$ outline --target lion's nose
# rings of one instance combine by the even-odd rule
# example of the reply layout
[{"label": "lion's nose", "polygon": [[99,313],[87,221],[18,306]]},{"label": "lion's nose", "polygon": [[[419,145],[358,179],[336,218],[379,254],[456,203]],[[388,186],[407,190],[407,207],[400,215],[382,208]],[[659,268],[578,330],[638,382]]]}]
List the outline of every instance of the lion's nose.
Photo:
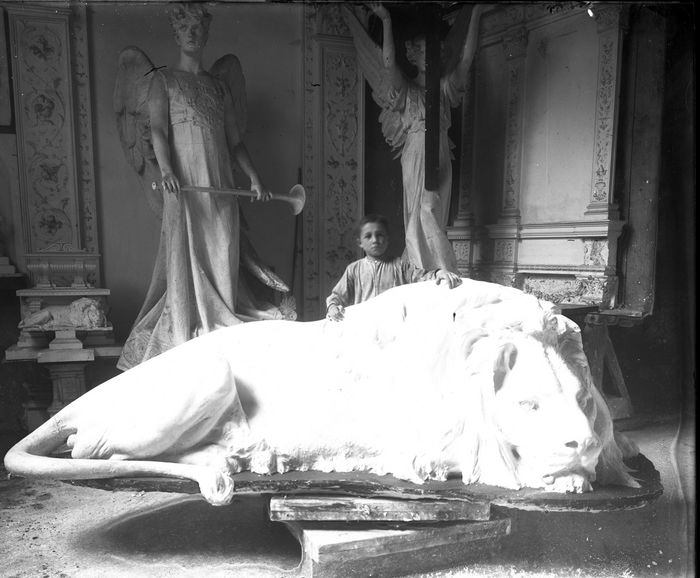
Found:
[{"label": "lion's nose", "polygon": [[572,440],[564,444],[567,448],[575,450],[581,455],[586,455],[593,452],[597,451],[599,445],[597,440],[595,436],[590,436],[580,440]]},{"label": "lion's nose", "polygon": [[575,446],[566,446],[574,447],[583,465],[587,464],[594,460],[596,460],[600,452],[600,444],[597,436],[592,436],[584,439],[584,440],[577,442],[569,442],[577,445]]}]

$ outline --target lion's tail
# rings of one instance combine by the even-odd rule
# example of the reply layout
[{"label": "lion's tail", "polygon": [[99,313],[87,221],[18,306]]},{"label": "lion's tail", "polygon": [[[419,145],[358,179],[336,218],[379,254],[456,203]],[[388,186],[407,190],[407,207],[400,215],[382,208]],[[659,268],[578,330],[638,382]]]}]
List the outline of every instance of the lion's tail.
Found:
[{"label": "lion's tail", "polygon": [[221,486],[221,480],[213,480],[212,469],[186,464],[167,462],[139,460],[101,459],[75,459],[49,456],[50,454],[65,444],[68,437],[73,431],[62,428],[54,416],[12,447],[5,456],[4,463],[8,472],[19,477],[42,479],[71,480],[82,479],[103,479],[120,477],[161,476],[190,479],[199,483],[201,491],[210,502],[215,503],[210,497],[206,487]]}]

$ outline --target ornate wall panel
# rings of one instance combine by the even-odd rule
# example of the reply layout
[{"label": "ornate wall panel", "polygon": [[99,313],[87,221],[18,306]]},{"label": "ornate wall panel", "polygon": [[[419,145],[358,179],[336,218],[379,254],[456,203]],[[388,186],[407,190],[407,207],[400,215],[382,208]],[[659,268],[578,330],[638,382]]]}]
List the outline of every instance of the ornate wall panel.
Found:
[{"label": "ornate wall panel", "polygon": [[622,37],[627,24],[628,7],[617,5],[611,5],[597,10],[597,28],[599,36],[598,75],[598,90],[597,94],[593,159],[593,172],[590,203],[585,214],[587,219],[618,218],[617,205],[613,203],[611,188],[613,181],[613,172],[619,110],[619,98],[622,50]]},{"label": "ornate wall panel", "polygon": [[[8,6],[16,111],[21,223],[23,245],[21,254],[36,254],[42,252],[87,252],[97,255],[98,239],[96,222],[89,82],[84,6],[67,9]],[[91,284],[99,284],[99,267],[90,277]]]},{"label": "ornate wall panel", "polygon": [[[502,44],[503,57],[489,50],[490,62],[475,63],[475,82],[493,83],[478,89],[478,102],[466,100],[463,108],[461,152],[463,156],[458,216],[448,231],[462,274],[520,288],[553,301],[568,303],[592,303],[614,307],[617,284],[617,245],[623,226],[611,193],[617,125],[620,68],[625,12],[623,5],[595,5],[593,18],[583,8],[570,4],[503,5],[487,12],[481,20],[479,50]],[[523,143],[543,129],[537,122],[556,122],[558,111],[535,109],[536,115],[528,101],[530,85],[542,76],[535,60],[552,35],[573,24],[583,40],[590,38],[590,51],[576,58],[565,52],[550,55],[575,62],[582,68],[565,72],[597,77],[595,100],[590,102],[590,126],[595,126],[595,139],[584,141],[574,153],[591,163],[590,198],[584,197],[580,214],[544,222],[524,222],[521,209],[530,202],[539,203],[548,202],[542,195],[555,194],[559,202],[564,191],[545,191],[532,186],[534,170],[549,159],[523,161]],[[500,210],[472,186],[474,182],[484,183],[483,174],[501,174],[495,164],[503,157],[503,177]],[[495,110],[503,120],[505,128],[503,141],[498,143],[479,132],[490,128],[473,122],[473,117],[489,117]],[[482,153],[480,159],[494,158],[494,165],[469,163],[475,144],[491,146],[490,154]],[[568,147],[572,135],[554,132],[550,146],[557,146],[557,137]],[[547,79],[556,88],[567,85],[569,78],[553,77]],[[507,98],[504,105],[489,93],[489,86]],[[566,43],[558,43],[556,50],[571,50]],[[537,46],[530,46],[529,37],[541,39]],[[494,58],[502,58],[501,73]],[[480,171],[476,179],[470,170]]]},{"label": "ornate wall panel", "polygon": [[348,264],[361,256],[356,241],[356,225],[363,213],[363,116],[364,80],[357,65],[354,45],[341,16],[339,3],[324,6],[308,5],[305,12],[304,57],[305,90],[304,107],[304,158],[303,177],[308,199],[304,212],[303,263],[304,295],[303,320],[315,320],[325,315],[325,300]]}]

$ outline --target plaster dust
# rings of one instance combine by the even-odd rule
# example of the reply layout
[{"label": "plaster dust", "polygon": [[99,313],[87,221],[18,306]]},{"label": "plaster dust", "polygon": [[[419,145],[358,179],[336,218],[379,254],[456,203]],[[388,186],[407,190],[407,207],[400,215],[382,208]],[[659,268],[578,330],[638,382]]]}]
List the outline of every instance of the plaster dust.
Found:
[{"label": "plaster dust", "polygon": [[[0,572],[1,578],[280,578],[295,575],[300,558],[300,547],[284,526],[265,518],[264,497],[253,495],[239,496],[230,507],[212,507],[199,497],[153,492],[111,492],[46,480],[9,479],[3,470],[0,482]],[[694,548],[686,523],[686,505],[692,500],[683,473],[692,470],[693,437],[679,440],[677,419],[666,419],[626,432],[660,471],[665,492],[655,503],[636,510],[590,514],[580,513],[509,512],[513,521],[513,532],[499,552],[476,558],[470,565],[410,576],[414,578],[588,577],[595,578],[670,577],[689,576],[688,547]]]}]

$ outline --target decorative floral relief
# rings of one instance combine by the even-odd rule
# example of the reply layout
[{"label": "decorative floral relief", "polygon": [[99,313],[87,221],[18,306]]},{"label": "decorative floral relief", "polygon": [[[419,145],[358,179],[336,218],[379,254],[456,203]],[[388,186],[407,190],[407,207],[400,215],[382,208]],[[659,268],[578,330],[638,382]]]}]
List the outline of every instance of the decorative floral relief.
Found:
[{"label": "decorative floral relief", "polygon": [[32,230],[37,239],[43,244],[58,243],[71,243],[73,240],[73,233],[70,219],[66,213],[60,210],[51,207],[38,210],[34,215],[32,221]]},{"label": "decorative floral relief", "polygon": [[599,7],[600,5],[595,8],[595,15],[597,27],[597,32],[602,33],[613,29],[622,28],[627,28],[629,11],[622,6],[605,6]]},{"label": "decorative floral relief", "polygon": [[519,164],[518,160],[520,136],[519,125],[519,70],[517,66],[513,66],[510,71],[508,114],[506,144],[506,160],[504,196],[503,205],[504,209],[512,209],[516,208],[516,189],[518,186],[518,176],[517,172]]},{"label": "decorative floral relief", "polygon": [[527,29],[522,28],[514,32],[510,33],[503,37],[503,44],[506,55],[506,60],[510,60],[519,57],[525,56],[527,47],[528,33]]},{"label": "decorative floral relief", "polygon": [[323,33],[340,36],[350,36],[350,32],[345,23],[340,7],[340,3],[329,3],[322,8],[323,29]]},{"label": "decorative floral relief", "polygon": [[617,44],[614,40],[608,39],[602,43],[601,50],[596,125],[595,148],[595,181],[592,196],[594,201],[603,203],[608,200],[609,175],[610,171],[614,118],[616,72],[615,68]]},{"label": "decorative floral relief", "polygon": [[607,266],[609,255],[608,240],[584,240],[584,265],[588,265]]},{"label": "decorative floral relief", "polygon": [[[78,177],[80,181],[80,198],[82,241],[82,246],[90,253],[99,253],[99,247],[97,229],[97,220],[95,216],[94,160],[93,156],[92,117],[90,105],[90,90],[86,24],[86,6],[74,4],[71,7],[71,44],[73,71],[74,98],[77,104],[76,113],[78,145],[76,152],[79,171]],[[95,286],[99,286],[99,269],[91,275]]]},{"label": "decorative floral relief", "polygon": [[56,62],[61,59],[63,50],[61,41],[57,34],[48,28],[28,27],[23,35],[21,42],[22,50],[26,57],[28,66],[45,66]]},{"label": "decorative floral relief", "polygon": [[50,14],[50,22],[42,18],[37,22],[28,17],[14,16],[11,20],[19,38],[20,57],[17,62],[15,80],[23,96],[21,103],[22,119],[22,137],[19,149],[20,170],[26,171],[27,181],[21,192],[27,199],[23,206],[23,222],[29,233],[28,251],[40,250],[53,243],[80,243],[79,239],[74,238],[80,218],[78,211],[80,205],[73,167],[80,166],[73,157],[76,153],[72,131],[72,106],[69,84],[72,74],[68,44],[68,19],[67,15],[55,16]]},{"label": "decorative floral relief", "polygon": [[326,249],[324,266],[328,287],[324,287],[324,293],[328,293],[331,287],[341,275],[346,265],[357,258],[355,224],[359,215],[360,202],[355,184],[357,180],[357,139],[358,129],[357,90],[358,80],[354,56],[344,53],[335,53],[328,56],[324,64],[325,76],[324,92],[325,96],[325,130],[327,136],[323,144],[326,170],[324,209],[326,227],[324,245]]},{"label": "decorative floral relief", "polygon": [[461,156],[460,173],[460,189],[458,215],[457,218],[468,218],[472,212],[472,204],[471,200],[472,190],[472,165],[473,161],[474,117],[475,100],[474,91],[474,68],[468,74],[465,83],[465,93],[463,99],[462,142],[463,151]]},{"label": "decorative floral relief", "polygon": [[453,248],[457,261],[459,265],[469,265],[471,260],[471,243],[468,241],[453,241],[452,244]]},{"label": "decorative floral relief", "polygon": [[306,4],[304,15],[304,81],[305,85],[304,96],[304,184],[307,196],[304,214],[304,255],[303,275],[304,283],[303,294],[304,298],[303,315],[306,320],[316,319],[320,304],[319,289],[319,279],[320,263],[317,248],[319,244],[319,235],[317,219],[318,206],[316,163],[316,151],[318,145],[315,138],[316,131],[315,127],[316,97],[320,90],[315,79],[315,64],[316,28],[318,5]]},{"label": "decorative floral relief", "polygon": [[516,287],[516,276],[513,274],[501,272],[493,272],[493,270],[490,274],[490,280],[491,282],[499,284],[503,286],[512,287]]},{"label": "decorative floral relief", "polygon": [[604,296],[607,285],[607,280],[598,278],[576,279],[546,278],[537,278],[526,275],[523,280],[523,291],[536,297],[557,304],[561,303],[578,304],[601,304],[604,300]]},{"label": "decorative floral relief", "polygon": [[515,245],[515,241],[511,241],[495,240],[495,255],[494,260],[496,263],[500,263],[504,262],[513,263],[514,261]]},{"label": "decorative floral relief", "polygon": [[[60,193],[66,190],[69,178],[69,173],[65,158],[60,158],[54,155],[36,155],[31,164],[28,170],[28,174],[33,187],[36,193],[45,197],[51,197]],[[41,202],[47,202],[48,198],[43,198]]]}]

